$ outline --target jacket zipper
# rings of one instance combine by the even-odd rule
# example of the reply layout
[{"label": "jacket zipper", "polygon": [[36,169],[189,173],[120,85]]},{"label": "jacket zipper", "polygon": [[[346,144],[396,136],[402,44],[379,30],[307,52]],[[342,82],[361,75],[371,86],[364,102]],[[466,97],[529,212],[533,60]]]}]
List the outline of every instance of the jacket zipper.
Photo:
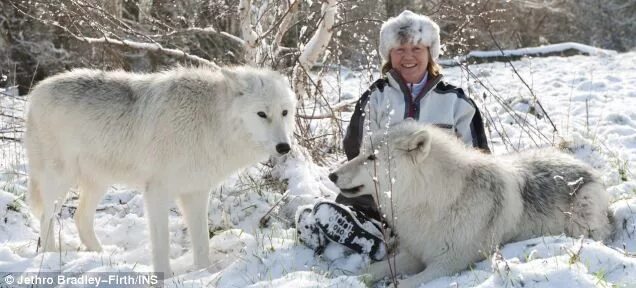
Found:
[{"label": "jacket zipper", "polygon": [[414,100],[409,88],[400,74],[393,70],[388,73],[390,73],[399,85],[401,90],[404,95],[405,105],[406,103],[404,118],[412,118],[417,120],[416,115],[418,114],[417,107],[416,103],[420,101],[433,87],[435,87],[442,77],[439,75],[433,78],[428,80],[422,90]]},{"label": "jacket zipper", "polygon": [[413,83],[409,83],[410,85],[409,91],[408,92],[409,96],[408,98],[409,100],[407,104],[408,110],[407,117],[411,118],[415,118],[416,107],[415,102],[414,102],[412,93],[413,91]]}]

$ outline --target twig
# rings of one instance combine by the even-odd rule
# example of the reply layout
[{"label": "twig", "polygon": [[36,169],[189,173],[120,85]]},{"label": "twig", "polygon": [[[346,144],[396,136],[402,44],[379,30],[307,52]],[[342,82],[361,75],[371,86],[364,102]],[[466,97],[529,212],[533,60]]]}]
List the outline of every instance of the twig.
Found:
[{"label": "twig", "polygon": [[281,54],[281,44],[284,36],[289,30],[292,26],[292,19],[297,12],[299,6],[301,1],[299,0],[292,0],[287,2],[288,8],[283,16],[281,21],[277,26],[278,31],[274,37],[273,45],[275,45],[276,49],[275,57],[276,55],[277,57],[280,52]]},{"label": "twig", "polygon": [[[524,120],[518,115],[516,113],[508,104],[506,104],[502,97],[495,93],[484,84],[483,81],[468,68],[462,65],[466,72],[470,74],[489,94],[495,98],[506,112],[513,117],[517,123],[519,123],[522,130],[530,135],[528,128],[529,127],[533,128],[532,132],[533,131],[535,135],[541,137],[549,143],[551,140],[541,132],[529,122]],[[537,142],[531,137],[530,140],[532,140],[536,146],[539,146]],[[512,142],[509,143],[512,145]]]},{"label": "twig", "polygon": [[33,72],[33,75],[31,81],[29,85],[29,92],[32,89],[34,81],[35,81],[35,79],[39,66],[40,63],[38,59],[38,63],[37,61],[36,66]]},{"label": "twig", "polygon": [[278,207],[283,200],[286,199],[289,194],[290,190],[289,190],[285,192],[281,198],[260,218],[259,223],[259,227],[266,227],[268,220],[269,222],[271,212],[277,207]]},{"label": "twig", "polygon": [[[548,119],[554,130],[552,131],[558,133],[558,130],[547,112],[543,107],[541,103],[531,87],[527,83],[524,79],[518,72],[515,67],[507,57],[507,62],[511,67],[520,80],[526,87],[529,91],[541,109],[541,110],[545,112],[546,118]],[[482,17],[481,21],[482,20],[486,26],[489,34],[494,43],[500,51],[505,58],[505,53],[495,38],[491,31],[490,26]]]},{"label": "twig", "polygon": [[279,29],[280,27],[280,23],[286,18],[289,13],[296,8],[299,2],[300,4],[300,0],[296,0],[290,4],[288,8],[284,13],[275,23],[271,25],[269,29],[257,38],[257,43],[262,39],[264,38],[273,31]]},{"label": "twig", "polygon": [[586,116],[586,128],[588,136],[589,136],[590,132],[589,123],[589,97],[585,99]]},{"label": "twig", "polygon": [[336,118],[335,112],[339,112],[352,105],[356,103],[358,99],[354,99],[352,100],[348,100],[336,103],[335,105],[326,104],[326,106],[331,107],[330,109],[332,113],[329,114],[313,115],[297,114],[297,117],[314,120],[321,119]]},{"label": "twig", "polygon": [[356,19],[348,21],[340,22],[339,23],[332,26],[332,30],[333,28],[334,30],[346,25],[351,24],[355,24],[361,22],[367,22],[378,23],[380,24],[384,22],[384,21],[378,19],[368,18],[359,18],[361,19]]},{"label": "twig", "polygon": [[197,27],[191,27],[186,29],[181,30],[177,30],[164,34],[159,34],[151,35],[148,37],[155,38],[168,37],[176,34],[196,32],[197,33],[202,33],[220,35],[226,37],[226,38],[235,42],[240,45],[245,45],[245,41],[239,37],[223,31],[218,31],[212,27],[207,27],[203,28]]},{"label": "twig", "polygon": [[21,143],[22,141],[22,139],[13,137],[0,136],[0,140],[5,141],[9,141]]},{"label": "twig", "polygon": [[[387,233],[385,225],[381,221],[380,225],[382,232],[384,243],[387,250],[387,264],[389,265],[389,269],[392,282],[397,286],[398,281],[397,281],[396,260],[394,256],[392,264],[391,260],[391,253],[389,253],[388,241],[387,237]],[[378,165],[374,161],[373,165],[374,187],[375,199],[377,199],[377,203],[375,203],[381,216],[385,214],[382,211],[382,206],[380,202],[380,192],[378,173],[377,169]],[[386,204],[391,206],[391,221],[392,227],[396,227],[395,223],[396,219],[393,212],[394,208],[393,201],[393,195],[391,195],[389,203]],[[369,142],[371,147],[375,147],[373,142],[373,138],[369,134]],[[392,191],[392,182],[390,178],[389,180],[391,187],[390,191]],[[387,164],[390,170],[390,160]],[[388,147],[387,146],[386,152],[390,153]],[[390,159],[390,155],[386,159]],[[386,142],[386,139],[383,140]]]}]

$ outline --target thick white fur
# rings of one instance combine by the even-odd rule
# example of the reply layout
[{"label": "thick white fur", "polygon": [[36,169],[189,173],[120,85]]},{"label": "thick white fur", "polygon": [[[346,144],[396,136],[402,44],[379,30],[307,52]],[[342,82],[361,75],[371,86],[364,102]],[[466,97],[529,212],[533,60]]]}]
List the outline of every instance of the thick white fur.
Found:
[{"label": "thick white fur", "polygon": [[435,22],[428,17],[424,15],[414,13],[408,10],[404,10],[400,15],[390,18],[382,25],[380,33],[379,51],[384,63],[390,60],[390,50],[399,46],[407,42],[413,44],[422,44],[429,47],[429,51],[433,60],[437,60],[440,53],[440,28]]},{"label": "thick white fur", "polygon": [[[552,149],[546,149],[502,156],[487,155],[466,147],[454,137],[439,129],[406,121],[392,128],[388,135],[374,136],[358,157],[346,163],[334,172],[338,176],[336,185],[343,190],[357,187],[358,193],[340,192],[349,197],[372,194],[398,236],[397,272],[415,275],[399,282],[401,287],[413,287],[439,277],[452,274],[485,257],[498,245],[509,241],[525,239],[544,234],[566,234],[577,237],[583,235],[602,240],[610,234],[608,215],[608,195],[597,177],[590,167],[568,155]],[[579,185],[567,186],[566,182],[572,182],[578,179],[561,179],[548,174],[555,166],[571,176],[581,174],[588,178]],[[387,261],[371,263],[370,272],[376,280],[389,275],[390,271]],[[529,189],[543,180],[545,191],[530,191],[526,193],[538,193],[537,200],[523,201],[522,190]],[[376,160],[368,156],[375,150]],[[542,173],[532,173],[537,169],[543,169]],[[396,181],[391,187],[391,177]],[[386,165],[390,156],[391,166]]]},{"label": "thick white fur", "polygon": [[[89,250],[100,251],[101,246],[92,227],[96,207],[109,186],[116,183],[130,185],[143,190],[151,240],[154,269],[170,277],[168,215],[170,202],[177,198],[192,240],[195,268],[209,267],[208,197],[210,189],[238,170],[277,154],[276,144],[291,144],[296,100],[285,78],[273,71],[242,67],[235,67],[214,71],[203,68],[181,68],[153,74],[137,74],[120,71],[108,72],[84,69],[75,70],[48,78],[36,86],[29,98],[26,136],[25,140],[30,168],[28,195],[33,214],[41,220],[40,237],[44,251],[55,251],[57,233],[54,227],[53,215],[57,214],[69,188],[77,185],[79,189],[79,204],[75,214],[75,219],[81,241]],[[266,113],[266,118],[259,116],[258,112]]]}]

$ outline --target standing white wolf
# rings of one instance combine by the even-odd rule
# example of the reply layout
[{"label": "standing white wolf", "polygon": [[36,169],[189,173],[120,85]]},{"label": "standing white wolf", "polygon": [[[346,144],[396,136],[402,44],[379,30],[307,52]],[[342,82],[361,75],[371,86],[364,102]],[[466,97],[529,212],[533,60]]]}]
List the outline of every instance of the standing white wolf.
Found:
[{"label": "standing white wolf", "polygon": [[151,239],[154,270],[170,278],[168,214],[170,203],[176,196],[192,241],[195,268],[209,267],[208,191],[237,170],[265,159],[270,155],[284,154],[289,151],[293,129],[296,99],[283,76],[273,71],[236,66],[215,71],[203,68],[183,68],[152,74],[137,74],[118,71],[108,72],[84,69],[76,70],[51,77],[38,84],[30,94],[25,141],[29,163],[29,201],[34,215],[41,219],[40,238],[45,251],[56,251],[53,215],[58,212],[69,188],[77,185],[79,189],[79,204],[74,216],[81,241],[89,250],[100,251],[101,247],[94,231],[93,222],[96,207],[109,186],[116,183],[131,185],[144,191],[144,199]]},{"label": "standing white wolf", "polygon": [[[377,135],[367,142],[366,151],[334,171],[330,177],[347,197],[371,194],[379,205],[398,237],[396,272],[416,275],[399,282],[401,287],[413,287],[436,278],[458,272],[481,258],[499,244],[541,235],[565,233],[575,237],[582,235],[600,240],[606,238],[610,232],[608,213],[609,197],[595,172],[587,165],[568,155],[550,148],[501,156],[491,156],[466,147],[452,135],[432,126],[424,126],[408,121],[391,128],[389,135]],[[370,265],[370,272],[376,280],[390,274],[389,265],[384,261]]]}]

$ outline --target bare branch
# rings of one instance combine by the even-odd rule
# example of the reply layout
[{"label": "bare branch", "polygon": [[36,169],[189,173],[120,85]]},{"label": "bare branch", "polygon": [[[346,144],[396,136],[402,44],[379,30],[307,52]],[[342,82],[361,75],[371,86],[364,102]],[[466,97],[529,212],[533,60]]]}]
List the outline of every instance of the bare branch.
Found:
[{"label": "bare branch", "polygon": [[318,28],[312,37],[302,50],[301,54],[298,58],[292,73],[292,81],[295,93],[301,97],[301,96],[305,90],[305,84],[308,77],[308,71],[310,70],[311,66],[315,64],[319,56],[326,48],[331,38],[333,31],[333,27],[335,20],[335,15],[337,11],[337,4],[335,0],[323,0],[322,9],[322,16]]},{"label": "bare branch", "polygon": [[343,26],[351,24],[357,24],[363,22],[369,22],[381,24],[385,22],[384,21],[379,19],[367,18],[359,18],[361,19],[356,19],[349,21],[340,22],[337,24],[333,25],[332,29],[336,30],[341,28]]},{"label": "bare branch", "polygon": [[212,27],[207,27],[203,28],[197,27],[192,27],[186,29],[173,31],[169,33],[164,34],[160,34],[150,35],[149,37],[155,38],[166,37],[172,36],[176,34],[189,33],[195,32],[196,33],[200,33],[220,35],[225,37],[228,39],[233,41],[242,46],[246,45],[244,40],[239,37],[223,31],[218,31]]},{"label": "bare branch", "polygon": [[282,38],[292,25],[292,20],[296,13],[300,4],[301,0],[291,0],[288,8],[280,21],[280,25],[272,25],[269,31],[266,32],[262,37],[271,31],[275,28],[279,30],[275,36],[274,44],[277,48],[281,46]]},{"label": "bare branch", "polygon": [[136,49],[159,52],[169,55],[177,57],[181,57],[203,64],[207,65],[216,69],[221,69],[218,65],[213,62],[198,56],[187,53],[181,50],[175,49],[165,48],[161,45],[157,43],[148,43],[138,42],[127,40],[119,40],[111,38],[105,37],[100,38],[78,37],[74,37],[78,40],[85,42],[89,44],[98,43],[104,43],[124,46]]},{"label": "bare branch", "polygon": [[124,46],[135,49],[138,49],[150,51],[161,52],[168,55],[185,58],[194,61],[198,63],[207,65],[216,69],[221,69],[218,65],[213,62],[195,55],[193,55],[177,49],[165,48],[160,43],[150,43],[138,42],[122,39],[116,39],[108,37],[105,35],[100,38],[94,38],[78,35],[69,30],[67,27],[63,26],[56,22],[38,18],[28,14],[12,3],[13,7],[26,16],[32,19],[47,25],[52,25],[63,30],[74,38],[87,44],[102,43]]},{"label": "bare branch", "polygon": [[[333,112],[329,114],[311,115],[297,114],[298,117],[305,119],[321,119],[336,118],[335,113],[335,112],[339,112],[346,109],[348,107],[355,104],[358,100],[356,99],[351,99],[353,100],[348,100],[337,103],[332,105],[327,105],[331,107],[330,111]],[[313,108],[309,108],[307,109],[311,109]]]},{"label": "bare branch", "polygon": [[[538,98],[534,92],[534,90],[529,86],[525,80],[518,72],[515,67],[511,62],[512,61],[508,60],[508,63],[511,67],[522,83],[524,84],[531,94],[536,102],[539,106],[541,110],[545,112],[546,117],[549,121],[554,130],[552,131],[558,133],[558,130],[547,112],[542,105]],[[502,49],[498,42],[495,38],[491,31],[490,27],[484,19],[482,17],[482,21],[487,25],[488,32],[491,38],[503,56],[505,56],[505,54]]]},{"label": "bare branch", "polygon": [[0,141],[8,141],[21,143],[22,141],[22,139],[20,138],[12,137],[0,136]]},{"label": "bare branch", "polygon": [[335,15],[337,11],[337,5],[335,0],[323,0],[322,9],[322,20],[317,30],[313,36],[305,46],[299,58],[300,63],[307,71],[317,61],[318,57],[325,49],[331,38],[332,33],[335,20]]},{"label": "bare branch", "polygon": [[310,115],[301,114],[298,114],[297,117],[304,119],[311,120],[315,120],[326,119],[335,118],[335,115],[331,114]]}]

